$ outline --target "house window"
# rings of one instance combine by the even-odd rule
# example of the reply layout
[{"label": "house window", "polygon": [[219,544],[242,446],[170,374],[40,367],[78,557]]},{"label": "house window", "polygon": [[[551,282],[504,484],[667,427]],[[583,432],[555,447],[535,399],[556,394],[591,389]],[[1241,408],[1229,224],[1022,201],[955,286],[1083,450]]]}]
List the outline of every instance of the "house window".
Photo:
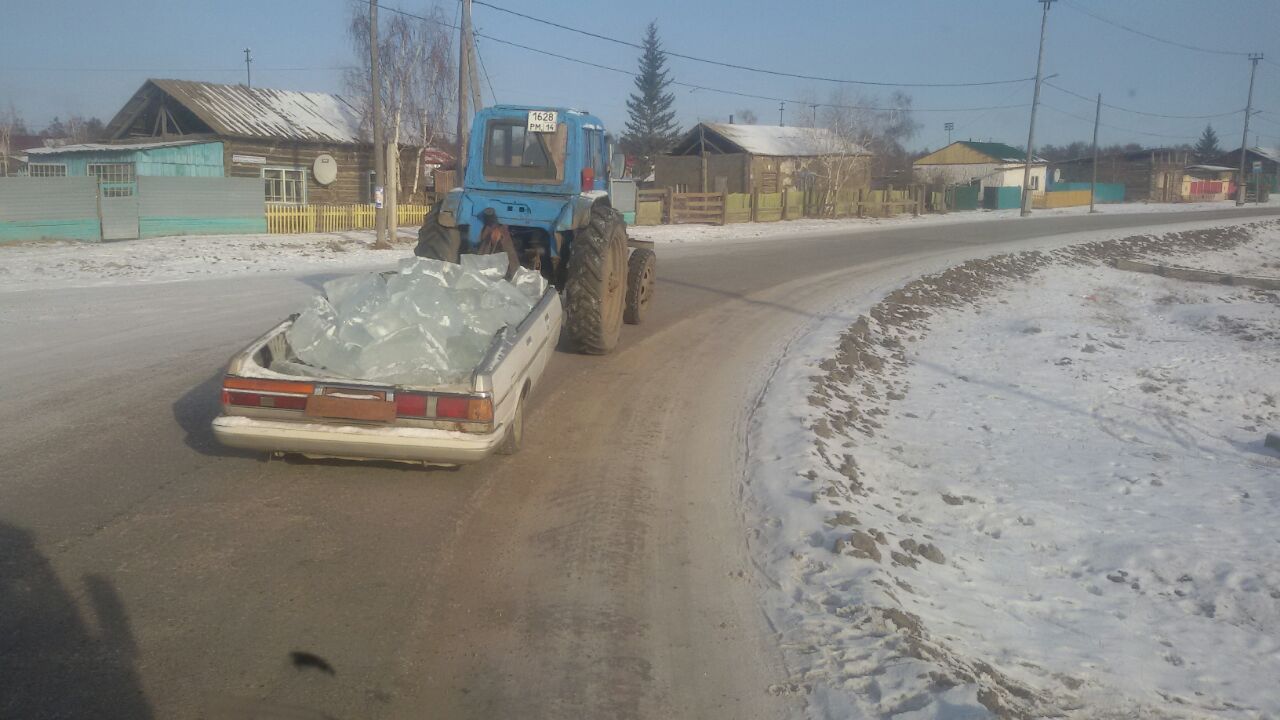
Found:
[{"label": "house window", "polygon": [[87,174],[92,177],[97,177],[101,191],[102,197],[128,197],[134,195],[135,182],[136,180],[134,163],[90,163],[87,167]]},{"label": "house window", "polygon": [[65,164],[53,163],[34,163],[28,165],[28,173],[30,177],[65,177],[67,174],[67,167]]},{"label": "house window", "polygon": [[265,190],[265,201],[271,203],[304,204],[306,199],[305,188],[305,170],[294,168],[262,168]]},{"label": "house window", "polygon": [[1030,176],[1030,190],[1039,190],[1039,176],[1034,174]]}]

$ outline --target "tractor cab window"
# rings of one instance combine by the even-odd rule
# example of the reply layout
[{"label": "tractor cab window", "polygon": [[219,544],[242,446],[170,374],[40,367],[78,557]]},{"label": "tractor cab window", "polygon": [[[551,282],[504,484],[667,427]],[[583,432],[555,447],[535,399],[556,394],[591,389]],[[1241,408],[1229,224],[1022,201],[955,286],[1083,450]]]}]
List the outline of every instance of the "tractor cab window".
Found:
[{"label": "tractor cab window", "polygon": [[486,137],[486,146],[484,150],[484,174],[487,179],[520,182],[561,182],[563,178],[563,165],[566,141],[565,124],[559,124],[555,133],[530,133],[526,131],[526,123],[522,120],[493,120],[488,123]]}]

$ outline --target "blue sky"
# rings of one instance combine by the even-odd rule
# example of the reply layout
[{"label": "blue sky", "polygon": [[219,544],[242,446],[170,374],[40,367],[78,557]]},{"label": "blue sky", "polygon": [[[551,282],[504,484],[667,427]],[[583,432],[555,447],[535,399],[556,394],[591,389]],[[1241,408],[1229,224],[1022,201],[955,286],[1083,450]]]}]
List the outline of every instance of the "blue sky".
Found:
[{"label": "blue sky", "polygon": [[[147,76],[243,82],[242,47],[254,49],[254,85],[341,92],[343,67],[354,60],[345,31],[349,0],[222,0],[218,2],[54,0],[8,6],[6,42],[0,48],[0,108],[12,102],[32,126],[73,113],[110,118]],[[967,82],[1033,76],[1041,6],[1033,0],[901,0],[894,2],[819,0],[785,3],[750,0],[612,2],[492,0],[496,4],[608,35],[638,40],[647,21],[657,19],[664,44],[671,50],[790,72],[896,82]],[[1244,58],[1198,53],[1154,42],[1091,19],[1082,8],[1149,33],[1205,47],[1261,51],[1280,64],[1280,3],[1275,0],[1124,0],[1064,0],[1052,6],[1046,50],[1046,73],[1059,73],[1052,82],[1087,96],[1102,91],[1105,102],[1148,112],[1191,116],[1243,109],[1248,82],[1248,63]],[[565,104],[590,109],[620,131],[630,78],[481,39],[480,50],[499,102]],[[955,122],[954,138],[992,139],[1024,146],[1032,85],[1026,84],[970,88],[906,88],[919,108],[956,108],[1019,104],[1029,106],[1002,110],[916,113],[923,127],[911,146],[936,148],[945,143],[944,122]],[[475,24],[484,33],[607,65],[633,69],[637,51],[550,28],[476,5]],[[776,97],[826,97],[835,85],[772,77],[672,59],[671,74],[681,81]],[[1154,145],[1193,140],[1207,121],[1147,117],[1104,108],[1101,141]],[[1046,87],[1036,144],[1089,140],[1093,105]],[[727,121],[728,115],[749,107],[766,123],[778,122],[777,103],[676,88],[678,117],[684,127],[701,120]],[[1264,145],[1280,145],[1280,65],[1261,64],[1254,106],[1272,112],[1251,124]],[[1243,115],[1211,120],[1225,145],[1238,145]],[[383,0],[383,5],[419,12],[428,4],[422,0]],[[457,0],[440,0],[452,16]]]}]

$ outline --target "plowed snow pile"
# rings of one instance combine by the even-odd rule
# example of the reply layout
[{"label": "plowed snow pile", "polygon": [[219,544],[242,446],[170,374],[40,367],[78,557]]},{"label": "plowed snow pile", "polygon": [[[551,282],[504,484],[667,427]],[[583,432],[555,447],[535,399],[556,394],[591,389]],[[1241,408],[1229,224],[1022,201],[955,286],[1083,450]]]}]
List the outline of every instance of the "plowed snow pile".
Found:
[{"label": "plowed snow pile", "polygon": [[[827,347],[819,367],[780,372],[754,422],[750,495],[761,524],[762,565],[774,583],[768,611],[788,650],[795,681],[774,691],[805,694],[811,715],[822,717],[1196,717],[1260,718],[1280,715],[1280,454],[1263,446],[1267,431],[1280,431],[1280,299],[1275,292],[1181,281],[1109,268],[1109,258],[1170,258],[1178,265],[1280,276],[1280,224],[1257,223],[1251,226],[1128,239],[972,261],[898,289]],[[785,399],[798,394],[809,399],[800,409]]]},{"label": "plowed snow pile", "polygon": [[548,287],[541,275],[520,267],[510,282],[504,279],[508,260],[506,255],[468,255],[461,256],[461,265],[420,258],[403,260],[397,273],[369,273],[336,279],[324,284],[324,295],[316,295],[286,333],[291,347],[306,367],[278,361],[270,367],[275,372],[313,375],[316,368],[341,376],[393,383],[420,385],[450,384],[465,381],[481,360],[499,329],[520,324]]}]

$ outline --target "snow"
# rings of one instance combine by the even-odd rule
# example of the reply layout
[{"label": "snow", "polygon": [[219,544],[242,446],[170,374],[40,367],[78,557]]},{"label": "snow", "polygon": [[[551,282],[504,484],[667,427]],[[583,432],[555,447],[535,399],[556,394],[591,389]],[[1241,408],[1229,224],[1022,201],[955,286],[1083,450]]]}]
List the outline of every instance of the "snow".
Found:
[{"label": "snow", "polygon": [[151,81],[185,105],[220,134],[239,136],[355,144],[362,143],[359,114],[344,98],[329,93],[293,91],[181,80],[157,79]]},{"label": "snow", "polygon": [[[659,243],[681,243],[765,240],[802,235],[848,234],[900,227],[917,227],[1021,218],[1019,209],[1003,210],[983,210],[937,214],[926,214],[916,217],[906,214],[885,218],[806,219],[765,223],[739,223],[724,225],[691,224],[629,227],[628,232],[632,238]],[[1133,203],[1096,205],[1097,213],[1111,215],[1152,213],[1195,212],[1235,208],[1234,200],[1219,201],[1190,203]],[[1031,218],[1088,215],[1088,206],[1034,210]],[[1280,206],[1278,196],[1262,206]]]},{"label": "snow", "polygon": [[56,288],[106,286],[191,280],[222,276],[237,276],[296,272],[310,269],[316,272],[349,272],[357,268],[392,267],[401,259],[410,255],[417,228],[400,228],[400,243],[388,250],[373,250],[373,231],[359,231],[289,235],[277,234],[221,235],[168,237],[110,243],[56,242],[16,243],[0,246],[0,292]]},{"label": "snow", "polygon": [[[765,594],[767,611],[789,653],[795,681],[814,717],[985,717],[991,714],[1085,717],[1270,717],[1280,713],[1272,684],[1280,672],[1280,495],[1275,488],[1280,454],[1263,448],[1265,432],[1280,425],[1276,379],[1280,326],[1276,294],[1118,271],[1095,261],[1113,243],[1077,253],[1026,255],[962,266],[890,295],[855,332],[847,332],[849,312],[835,312],[796,344],[776,371],[753,422],[748,492],[760,565],[775,586]],[[1178,257],[1179,265],[1280,276],[1280,224],[1269,223],[1239,247]],[[1149,243],[1126,256],[1167,256]]]},{"label": "snow", "polygon": [[850,154],[869,154],[867,149],[851,142],[844,141],[826,129],[818,128],[790,127],[717,123],[705,123],[706,127],[736,144],[749,154],[766,156],[789,157],[801,157],[827,155],[839,152]]}]

